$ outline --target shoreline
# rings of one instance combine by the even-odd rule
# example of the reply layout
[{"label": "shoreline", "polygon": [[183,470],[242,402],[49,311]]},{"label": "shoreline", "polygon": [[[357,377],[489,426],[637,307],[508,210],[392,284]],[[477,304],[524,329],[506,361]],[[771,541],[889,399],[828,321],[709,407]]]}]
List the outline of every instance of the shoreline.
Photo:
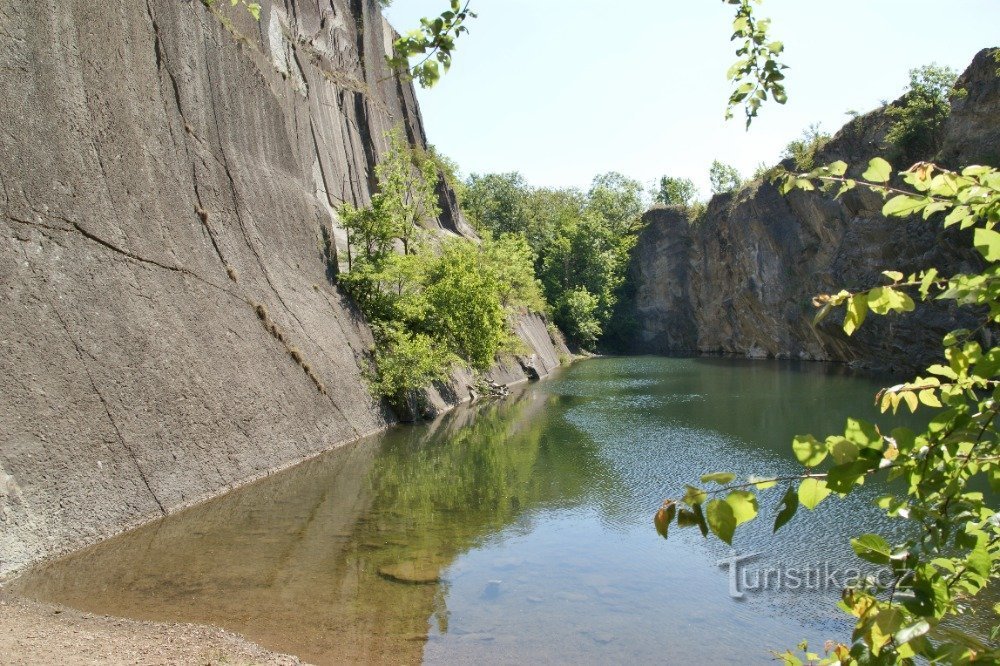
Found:
[{"label": "shoreline", "polygon": [[0,654],[5,664],[22,664],[57,663],[69,666],[100,663],[117,664],[176,664],[180,663],[215,664],[257,664],[271,666],[299,666],[303,664],[297,657],[272,652],[238,634],[214,626],[177,623],[160,623],[97,615],[54,604],[39,602],[20,597],[0,589]]}]

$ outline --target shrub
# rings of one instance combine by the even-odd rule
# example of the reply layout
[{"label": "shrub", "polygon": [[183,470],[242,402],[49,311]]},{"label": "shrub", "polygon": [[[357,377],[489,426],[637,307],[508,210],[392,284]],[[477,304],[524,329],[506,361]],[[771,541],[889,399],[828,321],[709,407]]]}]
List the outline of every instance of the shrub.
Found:
[{"label": "shrub", "polygon": [[[832,136],[821,131],[819,124],[813,124],[803,131],[801,138],[791,141],[786,147],[783,154],[783,158],[792,158],[798,171],[810,171],[815,165],[816,156],[829,142]],[[762,175],[767,175],[767,168]]]}]

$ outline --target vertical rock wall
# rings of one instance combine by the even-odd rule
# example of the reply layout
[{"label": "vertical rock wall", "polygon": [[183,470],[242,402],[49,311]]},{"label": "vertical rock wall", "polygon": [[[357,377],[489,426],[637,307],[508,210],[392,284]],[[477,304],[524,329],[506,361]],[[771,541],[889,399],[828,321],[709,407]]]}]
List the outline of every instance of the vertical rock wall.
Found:
[{"label": "vertical rock wall", "polygon": [[[383,60],[393,36],[374,0],[265,1],[260,21],[220,0],[215,11],[194,0],[41,1],[0,3],[0,301],[0,575],[55,552],[97,539],[387,425],[394,418],[368,394],[361,369],[372,340],[366,324],[333,284],[343,240],[333,211],[342,201],[365,205],[374,187],[374,168],[391,128],[401,126],[412,143],[424,145],[424,132],[412,87],[388,71]],[[468,233],[444,189],[440,233]]]},{"label": "vertical rock wall", "polygon": [[[981,264],[968,235],[922,220],[889,220],[881,216],[882,197],[858,188],[837,201],[816,193],[794,192],[784,198],[775,187],[758,181],[733,194],[714,196],[705,215],[693,225],[681,209],[650,210],[631,267],[636,294],[631,313],[639,324],[630,343],[631,351],[651,353],[711,353],[851,362],[900,373],[924,366],[941,355],[940,340],[945,332],[969,322],[969,313],[943,303],[923,306],[909,315],[869,318],[859,332],[849,339],[840,331],[841,316],[833,315],[819,327],[813,327],[813,295],[848,289],[864,289],[883,283],[882,270],[898,270],[908,273],[935,266],[947,274],[976,270]],[[952,114],[942,131],[940,161],[954,167],[976,163],[997,164],[1000,135],[1000,79],[991,49],[982,51],[958,81],[968,94],[954,101]],[[819,165],[841,159],[853,166],[850,175],[858,177],[871,157],[885,153],[882,147],[891,121],[881,109],[849,122],[816,158]],[[924,156],[893,155],[894,164],[901,169]]]}]

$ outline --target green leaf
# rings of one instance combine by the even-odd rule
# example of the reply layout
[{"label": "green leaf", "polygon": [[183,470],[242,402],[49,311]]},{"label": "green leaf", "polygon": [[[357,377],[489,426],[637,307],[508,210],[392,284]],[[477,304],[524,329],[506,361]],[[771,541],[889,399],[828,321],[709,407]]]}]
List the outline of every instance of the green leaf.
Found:
[{"label": "green leaf", "polygon": [[707,497],[707,493],[703,490],[687,484],[686,489],[686,493],[683,499],[685,503],[691,506],[695,506],[699,505],[705,501]]},{"label": "green leaf", "polygon": [[731,482],[736,478],[736,474],[725,472],[719,472],[702,475],[701,480],[704,483],[714,482],[723,486]]},{"label": "green leaf", "polygon": [[881,449],[882,445],[882,439],[876,427],[872,424],[864,420],[852,418],[848,418],[844,433],[846,438],[862,447],[869,448],[876,448]]},{"label": "green leaf", "polygon": [[681,509],[677,515],[677,525],[682,528],[694,526],[698,524],[698,520],[693,511],[686,509]]},{"label": "green leaf", "polygon": [[845,333],[849,336],[853,334],[863,323],[866,317],[868,310],[868,303],[866,294],[858,294],[851,297],[848,301],[843,327]]},{"label": "green leaf", "polygon": [[790,486],[786,492],[782,499],[782,506],[776,518],[773,530],[775,533],[788,522],[796,514],[799,504],[798,496],[794,486]]},{"label": "green leaf", "polygon": [[703,537],[706,537],[708,533],[708,528],[703,510],[701,504],[697,504],[693,506],[692,513],[693,513],[700,531]]},{"label": "green leaf", "polygon": [[989,261],[993,262],[1000,261],[1000,233],[987,228],[977,228],[974,233],[974,244],[977,250]]},{"label": "green leaf", "polygon": [[807,478],[801,482],[798,491],[798,498],[800,503],[808,509],[813,510],[832,492],[827,487],[826,481],[822,479],[812,478]]},{"label": "green leaf", "polygon": [[792,448],[796,457],[800,463],[807,467],[814,467],[823,461],[826,457],[828,452],[824,444],[811,435],[797,436],[793,439]]},{"label": "green leaf", "polygon": [[827,440],[826,444],[828,450],[837,464],[842,464],[854,462],[859,457],[859,447],[854,443],[842,437],[832,437]]},{"label": "green leaf", "polygon": [[877,156],[869,162],[868,169],[861,175],[866,181],[882,183],[886,182],[891,178],[892,167],[887,161]]},{"label": "green leaf", "polygon": [[736,521],[737,526],[755,518],[758,513],[758,504],[756,496],[751,492],[743,490],[738,490],[730,493],[725,500],[731,507]]},{"label": "green leaf", "polygon": [[842,161],[837,161],[828,165],[827,168],[830,174],[836,176],[842,176],[846,173],[848,166],[846,162]]},{"label": "green leaf", "polygon": [[737,523],[733,510],[730,504],[723,500],[717,499],[713,499],[706,505],[706,514],[708,525],[711,530],[719,539],[728,544],[732,545],[732,540]]},{"label": "green leaf", "polygon": [[887,217],[906,217],[915,214],[932,202],[931,199],[924,197],[916,197],[908,195],[897,195],[887,201],[882,210],[882,214]]},{"label": "green leaf", "polygon": [[891,547],[887,541],[879,535],[873,534],[865,534],[857,538],[851,539],[851,545],[857,555],[864,560],[877,564],[888,564],[891,557]]}]

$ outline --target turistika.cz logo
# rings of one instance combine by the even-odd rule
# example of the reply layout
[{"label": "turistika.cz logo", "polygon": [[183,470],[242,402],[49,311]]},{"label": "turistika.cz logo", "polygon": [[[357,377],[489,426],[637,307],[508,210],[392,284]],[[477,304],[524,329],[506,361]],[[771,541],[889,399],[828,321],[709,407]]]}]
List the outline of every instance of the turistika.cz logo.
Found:
[{"label": "turistika.cz logo", "polygon": [[737,554],[718,560],[717,566],[728,568],[729,594],[733,599],[743,599],[747,593],[780,592],[838,592],[851,587],[865,587],[890,584],[892,580],[891,570],[885,569],[865,571],[854,568],[840,569],[828,562],[822,562],[801,566],[753,566],[748,563],[759,557],[760,553]]}]

